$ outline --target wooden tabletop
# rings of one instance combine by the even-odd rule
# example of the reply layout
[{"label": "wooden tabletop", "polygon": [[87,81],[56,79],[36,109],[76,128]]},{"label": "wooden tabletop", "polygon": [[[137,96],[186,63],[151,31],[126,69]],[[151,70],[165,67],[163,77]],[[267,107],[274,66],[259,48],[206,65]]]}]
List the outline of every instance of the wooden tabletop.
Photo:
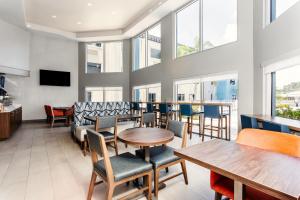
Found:
[{"label": "wooden tabletop", "polygon": [[280,199],[297,200],[300,198],[300,159],[282,154],[275,153],[248,146],[238,144],[234,142],[230,142],[221,140],[213,140],[211,141],[195,145],[185,149],[175,150],[175,155],[218,173],[234,180],[235,181],[259,190]]},{"label": "wooden tabletop", "polygon": [[170,131],[165,129],[155,128],[132,128],[121,132],[118,136],[119,140],[127,144],[145,147],[148,147],[158,145],[166,144],[173,140],[174,138],[174,133]]},{"label": "wooden tabletop", "polygon": [[299,120],[295,120],[279,117],[273,117],[269,115],[245,115],[248,116],[253,117],[257,119],[259,121],[266,121],[275,123],[279,124],[286,125],[292,130],[298,132],[300,132],[300,122]]},{"label": "wooden tabletop", "polygon": [[[130,119],[134,119],[141,118],[141,115],[135,114],[128,114],[124,115],[118,115],[116,116],[119,122],[120,121]],[[97,118],[97,116],[85,116],[84,119],[94,122],[96,122]]]}]

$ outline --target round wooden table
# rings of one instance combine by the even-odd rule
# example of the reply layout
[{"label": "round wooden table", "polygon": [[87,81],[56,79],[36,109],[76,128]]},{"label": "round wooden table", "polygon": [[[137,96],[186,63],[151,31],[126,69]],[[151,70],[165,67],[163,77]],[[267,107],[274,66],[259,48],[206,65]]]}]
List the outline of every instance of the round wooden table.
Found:
[{"label": "round wooden table", "polygon": [[174,139],[174,133],[170,131],[165,129],[155,128],[132,128],[121,132],[118,136],[119,140],[126,144],[143,147],[145,150],[145,160],[150,163],[150,148],[151,146],[167,144],[168,143]]}]

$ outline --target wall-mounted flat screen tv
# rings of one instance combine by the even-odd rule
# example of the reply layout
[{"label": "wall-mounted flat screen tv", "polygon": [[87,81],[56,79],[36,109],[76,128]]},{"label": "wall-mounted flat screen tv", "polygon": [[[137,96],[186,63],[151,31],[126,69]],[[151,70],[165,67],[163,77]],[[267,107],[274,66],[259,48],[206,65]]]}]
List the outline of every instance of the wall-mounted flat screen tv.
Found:
[{"label": "wall-mounted flat screen tv", "polygon": [[70,72],[59,71],[45,70],[40,70],[40,85],[55,86],[71,86],[70,79],[71,75]]}]

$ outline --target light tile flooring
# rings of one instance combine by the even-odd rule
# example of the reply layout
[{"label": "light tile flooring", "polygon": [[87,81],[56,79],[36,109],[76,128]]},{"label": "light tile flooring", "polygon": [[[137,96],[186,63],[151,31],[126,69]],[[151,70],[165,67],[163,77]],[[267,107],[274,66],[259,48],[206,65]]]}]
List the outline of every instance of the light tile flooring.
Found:
[{"label": "light tile flooring", "polygon": [[[91,174],[91,161],[89,156],[84,157],[80,149],[78,144],[73,141],[70,136],[70,129],[66,127],[58,127],[50,129],[45,123],[24,123],[18,131],[14,133],[10,139],[0,142],[0,200],[84,200],[87,196],[87,192]],[[214,194],[209,185],[209,171],[193,164],[187,162],[189,185],[185,185],[181,176],[167,182],[167,187],[159,192],[159,199],[164,200],[200,199],[205,200],[213,199]],[[104,199],[105,189],[105,185],[102,184],[95,187],[93,198],[99,200]],[[124,191],[130,189],[124,185],[115,191],[115,198],[122,196]],[[130,147],[126,149],[123,144],[119,143],[120,152],[129,151],[134,152],[134,148]],[[193,139],[189,141],[189,145],[198,143],[200,141],[198,136],[194,135]],[[180,141],[175,139],[170,145],[175,147],[179,147]],[[180,169],[179,167],[171,167],[169,174]],[[109,149],[113,156],[114,149]],[[136,199],[146,199],[141,196]]]}]

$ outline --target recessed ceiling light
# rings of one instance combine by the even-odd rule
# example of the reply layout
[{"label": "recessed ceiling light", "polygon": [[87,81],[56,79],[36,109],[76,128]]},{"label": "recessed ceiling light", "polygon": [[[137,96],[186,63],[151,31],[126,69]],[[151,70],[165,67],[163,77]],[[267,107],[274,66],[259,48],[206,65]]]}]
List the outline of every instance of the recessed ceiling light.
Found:
[{"label": "recessed ceiling light", "polygon": [[161,1],[157,4],[160,5],[162,4],[162,1]]},{"label": "recessed ceiling light", "polygon": [[83,23],[79,21],[78,20],[77,24],[80,25]]},{"label": "recessed ceiling light", "polygon": [[93,4],[89,2],[87,5],[90,6],[94,5]]},{"label": "recessed ceiling light", "polygon": [[153,12],[153,9],[151,9],[150,8],[149,13]]},{"label": "recessed ceiling light", "polygon": [[29,24],[27,24],[26,27],[29,28],[32,26]]},{"label": "recessed ceiling light", "polygon": [[54,19],[58,17],[56,15],[52,15],[52,19],[53,17]]},{"label": "recessed ceiling light", "polygon": [[115,15],[118,13],[116,11],[111,11],[113,12],[110,14]]}]

